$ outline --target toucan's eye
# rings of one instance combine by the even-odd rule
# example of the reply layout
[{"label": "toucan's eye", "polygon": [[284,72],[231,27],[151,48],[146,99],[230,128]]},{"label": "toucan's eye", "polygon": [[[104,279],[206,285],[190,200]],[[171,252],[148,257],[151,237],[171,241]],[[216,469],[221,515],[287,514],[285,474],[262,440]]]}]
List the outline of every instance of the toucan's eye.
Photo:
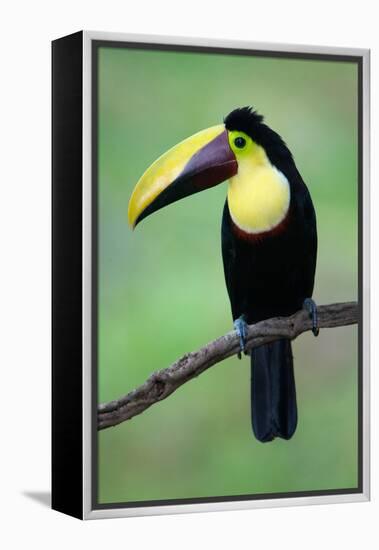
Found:
[{"label": "toucan's eye", "polygon": [[245,147],[246,143],[246,140],[242,137],[237,137],[236,139],[235,137],[234,143],[236,147],[241,149]]}]

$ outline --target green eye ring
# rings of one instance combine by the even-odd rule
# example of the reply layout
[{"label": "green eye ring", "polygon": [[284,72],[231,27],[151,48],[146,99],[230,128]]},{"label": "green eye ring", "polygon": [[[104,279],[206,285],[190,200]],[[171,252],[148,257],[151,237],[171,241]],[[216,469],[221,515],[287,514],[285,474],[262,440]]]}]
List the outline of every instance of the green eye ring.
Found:
[{"label": "green eye ring", "polygon": [[240,136],[234,139],[234,144],[237,148],[242,149],[244,148],[246,144],[246,139]]}]

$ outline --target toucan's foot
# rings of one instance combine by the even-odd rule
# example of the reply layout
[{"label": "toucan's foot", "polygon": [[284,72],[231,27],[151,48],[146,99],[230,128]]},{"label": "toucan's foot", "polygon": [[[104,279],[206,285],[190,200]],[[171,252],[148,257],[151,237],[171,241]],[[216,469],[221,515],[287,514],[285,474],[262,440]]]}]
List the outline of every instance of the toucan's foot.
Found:
[{"label": "toucan's foot", "polygon": [[234,321],[234,327],[239,337],[240,345],[240,350],[238,353],[238,358],[241,359],[241,357],[242,351],[245,355],[246,354],[246,350],[247,324],[244,315],[241,315],[239,318]]},{"label": "toucan's foot", "polygon": [[318,336],[319,332],[318,321],[317,309],[317,305],[316,304],[312,298],[306,298],[303,304],[303,308],[307,310],[312,321],[312,331],[315,337]]}]

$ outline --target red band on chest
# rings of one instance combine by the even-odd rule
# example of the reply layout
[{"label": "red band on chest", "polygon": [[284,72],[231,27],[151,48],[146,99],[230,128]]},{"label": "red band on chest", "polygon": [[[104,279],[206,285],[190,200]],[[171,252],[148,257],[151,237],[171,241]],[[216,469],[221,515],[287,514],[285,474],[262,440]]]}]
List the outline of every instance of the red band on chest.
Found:
[{"label": "red band on chest", "polygon": [[257,243],[261,242],[268,238],[277,236],[285,231],[288,225],[290,217],[290,212],[288,211],[284,219],[277,225],[273,228],[266,231],[254,233],[250,233],[243,230],[235,224],[232,218],[231,219],[233,233],[240,239],[248,241],[248,242]]}]

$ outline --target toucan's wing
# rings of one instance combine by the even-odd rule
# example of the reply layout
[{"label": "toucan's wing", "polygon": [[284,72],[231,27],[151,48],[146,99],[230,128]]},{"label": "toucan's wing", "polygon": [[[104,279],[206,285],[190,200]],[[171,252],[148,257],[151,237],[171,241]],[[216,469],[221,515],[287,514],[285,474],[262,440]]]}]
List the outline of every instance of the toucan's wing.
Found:
[{"label": "toucan's wing", "polygon": [[298,282],[299,292],[301,292],[304,299],[312,296],[313,290],[317,256],[317,229],[315,209],[308,189],[299,175],[300,185],[299,190],[296,194],[297,206],[301,214],[297,217],[301,220],[301,227],[297,228],[303,239],[302,254],[299,254],[299,262],[302,264],[300,269],[301,277]]}]

